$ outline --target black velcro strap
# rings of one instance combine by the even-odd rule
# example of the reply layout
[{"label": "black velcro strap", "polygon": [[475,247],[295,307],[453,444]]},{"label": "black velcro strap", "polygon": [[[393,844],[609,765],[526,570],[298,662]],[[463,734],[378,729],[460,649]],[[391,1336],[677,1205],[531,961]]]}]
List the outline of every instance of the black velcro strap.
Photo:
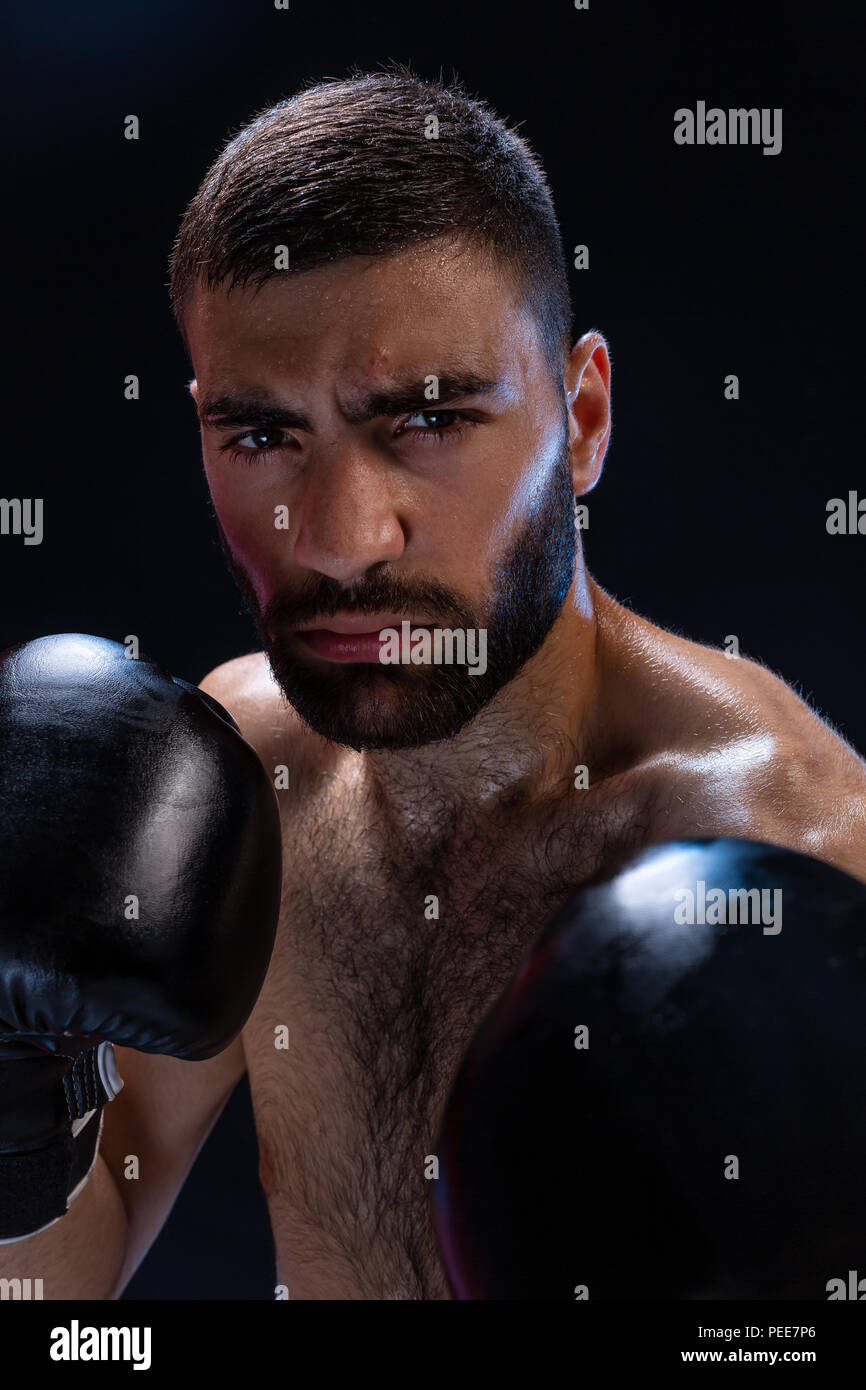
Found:
[{"label": "black velcro strap", "polygon": [[87,1174],[93,1163],[99,1135],[101,1108],[97,1110],[73,1139],[71,1132],[64,1132],[48,1147],[28,1153],[0,1154],[0,1241],[25,1237],[38,1231],[66,1213],[68,1197]]},{"label": "black velcro strap", "polygon": [[36,1232],[66,1211],[74,1143],[71,1134],[64,1134],[48,1148],[34,1152],[0,1155],[0,1240],[12,1239]]}]

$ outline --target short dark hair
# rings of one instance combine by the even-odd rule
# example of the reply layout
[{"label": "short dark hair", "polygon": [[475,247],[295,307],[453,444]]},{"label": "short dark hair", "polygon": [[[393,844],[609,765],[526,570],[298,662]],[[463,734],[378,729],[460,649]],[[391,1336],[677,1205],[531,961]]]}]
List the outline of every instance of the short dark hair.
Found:
[{"label": "short dark hair", "polygon": [[[170,259],[170,291],[174,314],[183,334],[183,310],[194,287],[257,285],[279,274],[303,272],[352,255],[385,255],[444,235],[483,250],[514,274],[522,303],[537,319],[546,362],[559,381],[571,342],[572,310],[559,228],[544,170],[525,139],[503,123],[485,102],[468,96],[459,82],[427,81],[398,63],[385,69],[317,83],[258,114],[227,142],[187,208]],[[289,272],[274,268],[274,247],[284,244],[289,248]],[[438,122],[438,138],[425,138],[431,116]]]}]

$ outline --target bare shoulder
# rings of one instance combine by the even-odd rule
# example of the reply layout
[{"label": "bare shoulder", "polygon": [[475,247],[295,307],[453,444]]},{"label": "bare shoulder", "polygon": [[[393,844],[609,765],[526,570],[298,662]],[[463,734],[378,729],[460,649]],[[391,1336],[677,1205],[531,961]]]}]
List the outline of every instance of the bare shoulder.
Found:
[{"label": "bare shoulder", "polygon": [[651,793],[653,836],[666,841],[684,834],[725,835],[757,839],[813,854],[866,881],[866,763],[847,741],[782,678],[756,661],[683,639],[630,614],[622,626],[624,681],[631,702],[647,724],[639,773]]},{"label": "bare shoulder", "polygon": [[253,652],[230,660],[212,669],[198,684],[201,689],[211,695],[231,713],[247,737],[269,713],[274,714],[280,702],[280,691],[273,679],[264,652]]},{"label": "bare shoulder", "polygon": [[255,652],[232,659],[211,670],[199,683],[199,687],[219,702],[235,719],[243,735],[256,751],[268,771],[278,766],[288,768],[287,796],[280,799],[287,806],[294,801],[294,794],[300,787],[311,784],[311,776],[328,763],[329,745],[305,725],[285,698],[275,680],[264,652]]}]

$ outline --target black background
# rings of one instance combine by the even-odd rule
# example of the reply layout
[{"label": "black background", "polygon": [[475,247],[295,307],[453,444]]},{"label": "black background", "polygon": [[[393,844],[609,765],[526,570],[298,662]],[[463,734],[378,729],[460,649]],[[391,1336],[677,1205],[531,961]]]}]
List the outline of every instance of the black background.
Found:
[{"label": "black background", "polygon": [[[862,484],[862,319],[853,302],[862,259],[853,192],[860,182],[861,77],[852,28],[857,7],[832,3],[592,3],[584,13],[565,0],[528,3],[353,4],[298,0],[279,12],[266,0],[150,0],[140,6],[85,0],[73,6],[50,1],[15,11],[9,26],[13,64],[4,86],[19,154],[7,186],[6,339],[11,352],[0,496],[44,498],[45,537],[41,547],[0,536],[0,647],[45,633],[79,630],[122,640],[129,633],[177,675],[197,681],[213,666],[257,645],[217,546],[187,382],[191,374],[168,307],[166,258],[184,207],[229,131],[306,81],[398,59],[428,78],[455,73],[530,139],[549,173],[566,248],[590,246],[590,270],[571,273],[576,332],[602,330],[612,352],[614,430],[604,478],[590,499],[589,568],[610,592],[659,624],[720,646],[728,634],[802,691],[859,748],[864,745],[861,537],[826,534],[826,501]],[[272,1297],[272,1258],[245,1083],[228,1106],[151,1254],[128,1289],[127,1297]],[[783,150],[773,158],[754,146],[683,148],[673,142],[673,111],[703,99],[711,106],[783,107]],[[126,373],[141,377],[141,401],[123,399]],[[723,399],[727,373],[740,377],[740,401]],[[141,118],[140,141],[123,139],[127,114]]]}]

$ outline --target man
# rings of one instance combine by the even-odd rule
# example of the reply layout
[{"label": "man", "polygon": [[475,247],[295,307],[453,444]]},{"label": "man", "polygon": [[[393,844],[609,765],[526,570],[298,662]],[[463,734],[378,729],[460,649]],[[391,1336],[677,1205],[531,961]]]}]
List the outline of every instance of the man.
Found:
[{"label": "man", "polygon": [[[464,93],[397,71],[320,84],[259,116],[224,149],[187,210],[172,258],[172,298],[192,361],[205,467],[227,557],[258,624],[263,650],[213,670],[201,685],[230,711],[279,789],[285,877],[276,946],[260,998],[240,1039],[218,1057],[195,1066],[119,1048],[124,1089],[107,1109],[99,1169],[60,1225],[70,1252],[101,1214],[115,1232],[122,1203],[127,1235],[74,1258],[78,1296],[105,1296],[122,1289],[158,1231],[199,1147],[245,1068],[249,1076],[281,1282],[296,1299],[440,1299],[448,1296],[431,1229],[427,1169],[448,1088],[468,1043],[534,937],[578,885],[651,844],[693,836],[748,837],[807,852],[864,879],[864,762],[779,679],[760,666],[670,635],[621,606],[589,577],[572,508],[598,481],[611,436],[609,350],[595,330],[571,346],[567,283],[555,216],[542,172],[525,143]],[[486,641],[486,661],[435,664],[435,630]],[[147,1185],[116,1181],[131,1150],[155,1176]],[[383,631],[397,630],[399,664],[383,662]]]}]

